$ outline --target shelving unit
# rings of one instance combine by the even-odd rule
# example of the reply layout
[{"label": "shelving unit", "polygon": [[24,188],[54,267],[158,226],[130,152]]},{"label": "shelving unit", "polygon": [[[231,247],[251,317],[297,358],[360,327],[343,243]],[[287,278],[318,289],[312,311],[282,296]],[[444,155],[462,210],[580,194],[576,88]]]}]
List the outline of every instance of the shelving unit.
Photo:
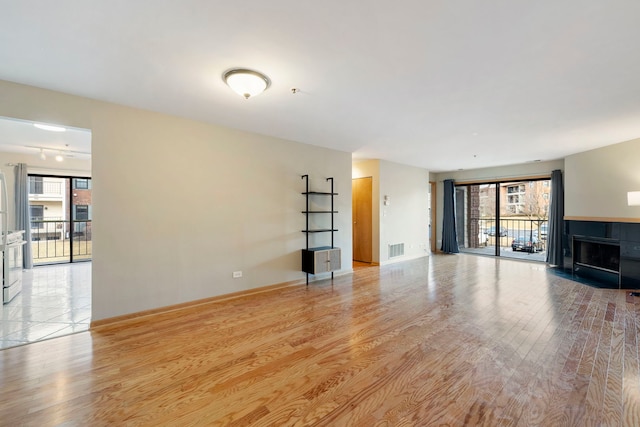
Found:
[{"label": "shelving unit", "polygon": [[[309,175],[302,175],[306,185],[304,194],[306,201],[306,209],[302,212],[306,217],[306,228],[301,232],[305,233],[306,241],[305,249],[302,249],[302,271],[307,273],[307,286],[309,282],[309,274],[315,274],[327,272],[331,272],[331,278],[333,279],[335,271],[341,269],[341,249],[334,246],[334,233],[338,231],[334,226],[334,216],[337,212],[334,208],[334,196],[339,195],[334,190],[334,183],[332,177],[326,179],[330,184],[330,192],[309,191]],[[310,229],[310,216],[315,214],[326,215],[330,215],[330,228],[326,228]],[[310,235],[317,233],[330,233],[330,246],[309,247]],[[310,203],[314,197],[326,198],[330,198],[330,210],[310,210]]]}]

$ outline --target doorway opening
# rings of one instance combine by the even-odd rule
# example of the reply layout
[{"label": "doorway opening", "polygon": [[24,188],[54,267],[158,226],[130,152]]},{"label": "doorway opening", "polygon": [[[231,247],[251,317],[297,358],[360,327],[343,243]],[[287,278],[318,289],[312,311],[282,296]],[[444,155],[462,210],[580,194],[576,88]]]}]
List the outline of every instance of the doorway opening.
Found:
[{"label": "doorway opening", "polygon": [[[92,223],[91,130],[72,128],[4,117],[0,117],[0,154],[3,160],[0,168],[7,179],[9,222],[9,230],[23,230],[26,243],[22,248],[30,248],[30,256],[22,258],[32,260],[34,267],[22,270],[21,290],[5,304],[0,305],[0,315],[2,319],[0,331],[0,348],[12,347],[72,333],[89,330],[91,318]],[[17,197],[15,190],[19,181],[16,170],[26,167],[26,180],[20,180],[20,185],[28,197]],[[18,211],[28,213],[22,216],[18,222]],[[31,267],[28,261],[24,266]]]}]

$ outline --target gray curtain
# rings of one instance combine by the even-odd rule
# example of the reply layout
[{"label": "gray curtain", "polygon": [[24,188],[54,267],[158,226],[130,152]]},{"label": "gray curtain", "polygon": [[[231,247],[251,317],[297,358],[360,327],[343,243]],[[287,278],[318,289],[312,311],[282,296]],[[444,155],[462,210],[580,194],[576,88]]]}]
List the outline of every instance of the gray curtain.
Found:
[{"label": "gray curtain", "polygon": [[546,262],[552,266],[558,266],[562,267],[564,263],[563,248],[564,200],[564,194],[562,172],[559,170],[553,170],[551,177],[551,199],[549,220],[548,241],[548,246]]},{"label": "gray curtain", "polygon": [[459,249],[457,241],[455,214],[455,206],[454,202],[455,188],[453,180],[444,180],[444,193],[443,216],[442,241],[441,250],[446,253],[458,253]]},{"label": "gray curtain", "polygon": [[23,247],[23,268],[30,269],[33,267],[33,263],[31,247],[31,226],[29,200],[28,196],[29,192],[29,180],[27,170],[27,165],[23,163],[18,163],[15,169],[15,195],[16,217],[16,230],[25,230],[24,239],[27,243]]}]

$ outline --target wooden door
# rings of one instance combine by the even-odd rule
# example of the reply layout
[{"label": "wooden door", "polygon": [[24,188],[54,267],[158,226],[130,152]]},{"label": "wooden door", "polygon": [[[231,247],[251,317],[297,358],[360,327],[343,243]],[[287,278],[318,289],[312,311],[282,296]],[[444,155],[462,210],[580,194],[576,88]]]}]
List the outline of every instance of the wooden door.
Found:
[{"label": "wooden door", "polygon": [[352,179],[352,207],[353,229],[353,260],[363,262],[372,263],[372,177]]}]

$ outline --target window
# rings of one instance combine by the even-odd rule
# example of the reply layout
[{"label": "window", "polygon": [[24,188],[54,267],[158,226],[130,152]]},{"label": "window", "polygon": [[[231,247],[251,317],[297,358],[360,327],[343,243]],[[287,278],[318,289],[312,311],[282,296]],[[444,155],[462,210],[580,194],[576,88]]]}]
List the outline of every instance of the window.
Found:
[{"label": "window", "polygon": [[89,206],[87,205],[74,205],[74,220],[83,221],[89,220]]},{"label": "window", "polygon": [[87,229],[87,224],[89,220],[90,216],[90,209],[88,205],[73,205],[73,220],[78,222],[74,222],[74,236],[84,236]]},{"label": "window", "polygon": [[73,181],[73,188],[76,189],[90,189],[90,179],[84,178],[74,178]]},{"label": "window", "polygon": [[525,194],[526,188],[525,184],[507,185],[507,202],[505,208],[507,213],[516,214],[522,213],[525,201]]},{"label": "window", "polygon": [[514,193],[524,193],[525,191],[525,184],[518,184],[516,185],[511,185],[507,186],[507,193],[511,194]]},{"label": "window", "polygon": [[29,176],[29,194],[43,194],[43,178],[40,176]]},{"label": "window", "polygon": [[44,212],[44,205],[30,205],[30,213],[32,222],[31,223],[31,229],[40,229],[44,228],[43,218]]}]

